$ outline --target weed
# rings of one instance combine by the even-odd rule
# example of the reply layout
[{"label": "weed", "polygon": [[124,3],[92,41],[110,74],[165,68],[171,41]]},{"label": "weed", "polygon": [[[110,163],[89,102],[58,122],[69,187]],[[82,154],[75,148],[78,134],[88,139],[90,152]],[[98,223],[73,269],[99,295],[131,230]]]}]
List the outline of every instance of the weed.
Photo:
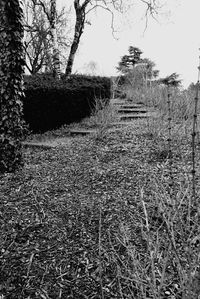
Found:
[{"label": "weed", "polygon": [[98,99],[96,99],[94,108],[92,113],[90,117],[87,121],[87,124],[89,124],[93,126],[97,129],[95,134],[95,138],[100,140],[104,138],[108,131],[108,129],[112,127],[112,123],[116,122],[120,119],[119,118],[117,114],[117,109],[111,102],[107,103],[104,102]]},{"label": "weed", "polygon": [[[194,108],[193,120],[192,141],[192,182],[193,186],[192,187],[193,193],[193,197],[194,203],[195,201],[198,206],[198,202],[196,202],[196,166],[195,156],[196,148],[196,144],[197,126],[198,107],[199,93],[199,79],[196,86],[196,95],[194,99],[195,103]],[[200,66],[199,69],[200,71]]]}]

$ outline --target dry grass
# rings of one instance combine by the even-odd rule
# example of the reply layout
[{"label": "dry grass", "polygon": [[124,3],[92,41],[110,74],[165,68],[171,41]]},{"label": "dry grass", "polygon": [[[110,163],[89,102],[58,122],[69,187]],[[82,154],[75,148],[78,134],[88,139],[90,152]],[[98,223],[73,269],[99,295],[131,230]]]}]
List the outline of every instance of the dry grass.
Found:
[{"label": "dry grass", "polygon": [[91,128],[95,128],[96,130],[95,134],[94,134],[96,139],[103,139],[107,133],[109,128],[113,127],[113,123],[115,123],[119,121],[119,116],[118,116],[116,107],[110,102],[108,103],[105,102],[100,99],[96,99],[94,108],[90,117],[85,119],[81,121],[80,126],[88,127]]},{"label": "dry grass", "polygon": [[[143,211],[143,222],[140,226],[147,241],[146,255],[145,264],[141,263],[145,260],[135,251],[132,257],[136,266],[135,273],[134,279],[141,291],[141,298],[147,298],[147,288],[151,294],[148,298],[199,298],[200,294],[200,289],[199,246],[200,242],[199,235],[199,225],[200,223],[199,208],[193,195],[192,186],[192,133],[194,106],[194,95],[187,92],[179,92],[171,89],[172,95],[170,106],[171,127],[170,145],[173,157],[169,158],[169,138],[168,134],[169,126],[169,109],[167,101],[167,90],[163,89],[150,89],[148,95],[147,105],[155,107],[160,111],[159,117],[152,119],[146,121],[143,128],[143,135],[154,140],[155,144],[158,144],[158,140],[165,140],[165,142],[159,144],[154,154],[157,159],[166,161],[160,168],[161,172],[159,177],[150,177],[151,184],[154,195],[150,196],[149,189],[146,193],[143,187],[140,189],[141,193],[140,198]],[[195,179],[198,180],[199,174],[198,168],[199,162],[199,140],[197,139],[195,147],[196,170],[198,173]],[[176,269],[176,280],[172,283],[173,277],[169,274],[171,269]],[[154,216],[154,224],[152,221],[152,209],[157,211]],[[199,197],[199,185],[196,180],[197,197]],[[148,281],[146,290],[144,286],[144,281]],[[184,151],[185,145],[187,144],[187,152]],[[198,137],[199,128],[197,125],[197,137]],[[180,158],[182,166],[177,162]],[[173,184],[170,182],[172,178],[173,175]],[[149,272],[143,271],[148,268]],[[133,93],[132,96],[137,95]]]},{"label": "dry grass", "polygon": [[85,119],[81,122],[81,124],[85,124],[89,126],[92,126],[98,128],[109,128],[112,124],[112,122],[114,122],[118,120],[117,111],[115,107],[111,102],[107,103],[103,101],[100,99],[96,99],[95,101],[95,105],[92,112],[91,116],[89,118]]},{"label": "dry grass", "polygon": [[[70,148],[60,147],[46,151],[42,150],[25,150],[25,168],[17,173],[1,176],[1,197],[0,210],[1,214],[0,275],[0,294],[2,298],[30,298],[55,299],[59,298],[124,299],[198,299],[200,295],[200,244],[199,229],[200,225],[199,208],[193,200],[192,193],[191,135],[192,130],[190,118],[186,119],[178,116],[180,106],[174,104],[171,135],[172,165],[169,167],[167,117],[164,112],[166,104],[164,100],[153,104],[161,110],[160,117],[143,121],[136,121],[134,125],[120,131],[108,132],[101,138],[88,137],[84,139],[74,139]],[[97,109],[91,122],[103,127],[109,114],[104,109]],[[197,173],[196,190],[198,199],[200,196],[199,169],[200,151],[198,142],[196,148]],[[170,186],[170,171],[173,171],[174,185]]]}]

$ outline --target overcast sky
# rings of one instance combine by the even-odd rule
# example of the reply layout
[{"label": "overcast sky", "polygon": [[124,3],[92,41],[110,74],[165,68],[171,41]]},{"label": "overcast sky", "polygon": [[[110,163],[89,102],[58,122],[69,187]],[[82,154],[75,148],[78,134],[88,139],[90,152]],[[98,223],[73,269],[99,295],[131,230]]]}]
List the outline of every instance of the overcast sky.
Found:
[{"label": "overcast sky", "polygon": [[[87,71],[87,66],[91,61],[97,64],[96,72],[101,75],[116,75],[116,68],[121,56],[126,54],[130,45],[138,47],[143,51],[143,57],[151,58],[156,64],[156,68],[160,70],[160,76],[163,77],[175,72],[179,73],[186,88],[192,82],[197,82],[197,69],[199,57],[200,39],[200,0],[166,0],[166,6],[162,8],[162,12],[159,18],[159,22],[151,20],[145,32],[144,33],[145,21],[142,17],[144,13],[144,6],[140,4],[140,0],[135,0],[135,6],[122,16],[117,15],[115,19],[115,27],[117,31],[114,36],[118,39],[114,39],[110,26],[111,22],[111,18],[110,13],[100,10],[87,18],[91,21],[91,25],[86,25],[81,41],[78,53],[75,59],[74,71],[82,72]],[[74,2],[71,0],[58,0],[59,5],[67,3]],[[74,12],[72,5],[72,14]],[[169,8],[171,12],[169,15]]]}]

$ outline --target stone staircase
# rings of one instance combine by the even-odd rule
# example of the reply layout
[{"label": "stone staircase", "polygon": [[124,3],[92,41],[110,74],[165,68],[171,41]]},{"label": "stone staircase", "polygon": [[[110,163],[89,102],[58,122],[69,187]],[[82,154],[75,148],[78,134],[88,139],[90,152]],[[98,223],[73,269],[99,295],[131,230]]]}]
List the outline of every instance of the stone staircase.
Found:
[{"label": "stone staircase", "polygon": [[[134,120],[139,119],[145,119],[151,117],[155,114],[155,111],[146,106],[142,103],[134,103],[129,101],[125,99],[124,100],[116,99],[111,99],[110,103],[116,108],[119,121],[117,122],[112,123],[113,127],[107,130],[111,131],[115,131],[115,126],[122,126],[131,124]],[[77,128],[79,129],[71,129],[69,133],[70,133],[70,136],[84,136],[96,132],[96,129],[83,129]]]},{"label": "stone staircase", "polygon": [[115,100],[111,100],[112,105],[113,105],[117,108],[117,112],[119,117],[119,123],[124,121],[129,122],[138,119],[143,119],[151,117],[155,115],[155,111],[154,111],[150,108],[146,106],[142,103],[133,103],[129,101],[125,100],[117,100],[113,99]]},{"label": "stone staircase", "polygon": [[[147,119],[151,117],[156,117],[157,113],[157,112],[141,103],[134,103],[125,99],[124,100],[116,99],[111,99],[110,103],[116,108],[118,121],[113,123],[111,123],[112,127],[108,129],[109,132],[118,130],[117,129],[117,128],[133,124],[134,120],[141,119]],[[70,145],[70,141],[72,137],[81,137],[86,136],[86,135],[95,133],[97,131],[96,129],[74,128],[73,129],[69,129],[68,133],[68,137],[62,138],[56,138],[55,140],[51,140],[47,142],[23,142],[24,147],[40,147],[48,149],[59,145],[63,145],[69,143]]]}]

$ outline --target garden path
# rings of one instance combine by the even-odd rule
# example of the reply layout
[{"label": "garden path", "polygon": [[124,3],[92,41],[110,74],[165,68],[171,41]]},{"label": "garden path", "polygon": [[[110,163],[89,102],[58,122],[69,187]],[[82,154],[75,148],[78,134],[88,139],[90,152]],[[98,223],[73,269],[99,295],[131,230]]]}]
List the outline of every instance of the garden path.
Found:
[{"label": "garden path", "polygon": [[[127,99],[122,100],[118,99],[111,99],[111,104],[116,108],[118,121],[111,123],[111,127],[106,130],[112,132],[120,129],[121,130],[127,126],[134,125],[135,120],[141,119],[140,120],[149,118],[156,117],[158,113],[154,110],[152,108],[148,107],[142,103],[135,103],[131,101],[125,100]],[[83,128],[79,127],[77,128],[69,128],[66,132],[65,136],[58,136],[54,135],[45,138],[45,133],[43,137],[37,138],[37,136],[35,140],[28,140],[22,143],[24,147],[29,147],[38,148],[36,147],[47,149],[53,148],[59,146],[70,146],[73,138],[82,138],[87,135],[92,134],[96,134],[100,128],[96,128],[91,129]]]}]

